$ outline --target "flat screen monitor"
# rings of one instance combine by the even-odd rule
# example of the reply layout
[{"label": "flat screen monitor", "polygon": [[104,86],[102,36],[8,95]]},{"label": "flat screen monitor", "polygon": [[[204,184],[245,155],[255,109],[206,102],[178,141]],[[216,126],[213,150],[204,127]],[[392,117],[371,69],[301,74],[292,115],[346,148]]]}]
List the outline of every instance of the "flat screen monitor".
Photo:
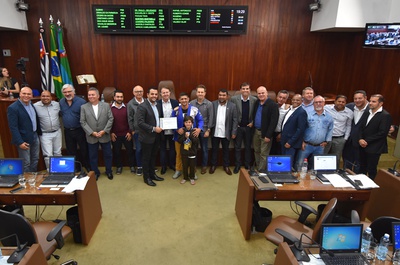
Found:
[{"label": "flat screen monitor", "polygon": [[152,5],[92,5],[93,24],[95,33],[106,34],[155,34],[178,35],[223,35],[246,34],[247,29],[248,11],[248,6],[214,6],[210,5],[202,6]]},{"label": "flat screen monitor", "polygon": [[363,46],[365,47],[382,48],[400,48],[400,23],[367,23],[365,30]]}]

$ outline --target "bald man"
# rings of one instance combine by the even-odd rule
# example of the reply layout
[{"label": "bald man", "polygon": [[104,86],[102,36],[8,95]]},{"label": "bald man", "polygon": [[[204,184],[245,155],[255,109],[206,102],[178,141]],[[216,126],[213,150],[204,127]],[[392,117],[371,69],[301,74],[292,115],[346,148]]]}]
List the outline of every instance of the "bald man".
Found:
[{"label": "bald man", "polygon": [[49,169],[49,156],[61,156],[62,140],[62,136],[60,122],[59,118],[60,106],[58,102],[52,100],[52,96],[50,92],[45,90],[41,94],[41,101],[35,103],[34,106],[38,116],[39,120],[40,128],[42,132],[41,137],[39,135],[42,152],[44,158],[45,164],[47,169]]},{"label": "bald man", "polygon": [[37,114],[31,100],[33,96],[32,89],[28,87],[23,87],[20,92],[20,98],[8,107],[7,112],[8,123],[12,137],[11,143],[17,146],[19,157],[24,159],[24,172],[36,172],[39,158],[39,139],[38,135],[41,135],[41,131]]}]

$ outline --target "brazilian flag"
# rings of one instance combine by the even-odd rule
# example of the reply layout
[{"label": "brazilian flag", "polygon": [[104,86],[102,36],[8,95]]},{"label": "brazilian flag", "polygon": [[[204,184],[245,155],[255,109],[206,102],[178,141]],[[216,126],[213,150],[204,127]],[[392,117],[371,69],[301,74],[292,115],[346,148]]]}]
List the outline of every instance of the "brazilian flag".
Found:
[{"label": "brazilian flag", "polygon": [[56,27],[52,22],[50,25],[50,52],[51,70],[51,74],[54,82],[55,92],[56,95],[59,99],[63,97],[62,90],[62,86],[63,84],[59,66],[59,59],[57,53],[57,47],[56,43],[57,35]]}]

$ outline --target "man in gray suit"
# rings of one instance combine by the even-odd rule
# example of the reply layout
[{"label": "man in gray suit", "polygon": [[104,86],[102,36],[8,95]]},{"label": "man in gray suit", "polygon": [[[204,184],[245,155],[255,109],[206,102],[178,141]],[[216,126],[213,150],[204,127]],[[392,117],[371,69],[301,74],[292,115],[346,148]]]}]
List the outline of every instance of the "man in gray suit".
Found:
[{"label": "man in gray suit", "polygon": [[109,179],[113,179],[112,168],[112,155],[110,131],[112,127],[114,118],[109,104],[99,101],[99,92],[95,87],[90,87],[88,93],[88,98],[89,102],[81,106],[80,121],[82,127],[86,134],[86,139],[88,143],[89,157],[91,169],[96,173],[96,180],[99,178],[100,174],[98,167],[98,149],[100,144],[103,151],[103,156],[106,169],[106,174]]},{"label": "man in gray suit", "polygon": [[211,166],[209,172],[212,175],[215,171],[218,160],[218,151],[220,143],[222,144],[223,158],[223,165],[224,171],[229,175],[233,175],[229,167],[230,162],[229,159],[229,147],[230,139],[235,139],[237,131],[238,125],[238,117],[236,108],[235,104],[227,100],[228,98],[228,91],[225,89],[220,89],[218,96],[218,100],[212,102],[213,106],[214,116],[213,120],[211,133],[212,139],[212,151]]},{"label": "man in gray suit", "polygon": [[236,137],[235,142],[235,167],[233,173],[236,174],[238,173],[242,164],[241,156],[242,148],[242,143],[244,143],[245,154],[244,157],[244,165],[246,169],[250,169],[252,157],[251,145],[252,141],[253,131],[253,112],[255,104],[257,98],[251,95],[250,84],[246,82],[241,84],[240,89],[241,94],[233,96],[230,101],[235,104],[237,110],[238,116],[238,125]]}]

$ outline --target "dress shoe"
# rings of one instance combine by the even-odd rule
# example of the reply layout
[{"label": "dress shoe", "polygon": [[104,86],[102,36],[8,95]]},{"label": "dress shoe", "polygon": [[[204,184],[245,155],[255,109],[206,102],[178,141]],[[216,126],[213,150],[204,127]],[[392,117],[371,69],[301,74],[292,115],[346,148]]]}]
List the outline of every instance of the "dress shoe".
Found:
[{"label": "dress shoe", "polygon": [[232,173],[229,167],[223,167],[225,172],[229,175],[232,175]]},{"label": "dress shoe", "polygon": [[216,167],[215,166],[211,166],[209,170],[209,174],[213,174],[215,171]]},{"label": "dress shoe", "polygon": [[164,175],[166,173],[167,169],[166,167],[162,167],[161,171],[161,175]]},{"label": "dress shoe", "polygon": [[201,174],[205,174],[207,171],[207,166],[206,168],[205,166],[201,168]]},{"label": "dress shoe", "polygon": [[112,180],[113,178],[113,173],[106,173],[106,174],[108,178],[108,179]]},{"label": "dress shoe", "polygon": [[155,174],[154,174],[152,178],[150,179],[154,180],[159,181],[164,181],[164,178],[160,177]]},{"label": "dress shoe", "polygon": [[240,168],[240,166],[235,166],[233,173],[236,174],[239,172]]},{"label": "dress shoe", "polygon": [[155,184],[150,178],[146,178],[145,180],[144,178],[144,181],[147,185],[152,186],[156,186],[156,182]]},{"label": "dress shoe", "polygon": [[117,167],[116,172],[117,176],[118,175],[122,173],[122,167]]}]

